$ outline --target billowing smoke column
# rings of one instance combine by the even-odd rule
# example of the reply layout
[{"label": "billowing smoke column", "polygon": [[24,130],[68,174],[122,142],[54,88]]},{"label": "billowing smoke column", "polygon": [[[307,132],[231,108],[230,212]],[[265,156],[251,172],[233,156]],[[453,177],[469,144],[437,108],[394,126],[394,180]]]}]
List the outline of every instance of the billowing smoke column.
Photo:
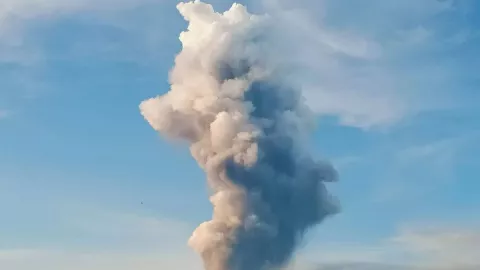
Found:
[{"label": "billowing smoke column", "polygon": [[179,35],[183,48],[170,75],[171,90],[164,95],[144,101],[140,106],[142,114],[154,129],[167,137],[185,140],[190,143],[191,153],[206,173],[211,193],[210,200],[213,206],[213,219],[203,223],[194,232],[189,243],[202,257],[207,270],[257,270],[272,269],[285,265],[293,254],[295,248],[305,231],[337,211],[337,205],[327,193],[324,182],[336,180],[336,172],[330,165],[312,160],[303,146],[304,136],[312,127],[309,112],[303,103],[301,93],[282,80],[283,76],[272,60],[268,34],[271,18],[267,16],[257,16],[249,14],[244,6],[236,4],[222,14],[215,12],[211,5],[196,1],[178,4],[177,8],[189,23],[188,30]]}]

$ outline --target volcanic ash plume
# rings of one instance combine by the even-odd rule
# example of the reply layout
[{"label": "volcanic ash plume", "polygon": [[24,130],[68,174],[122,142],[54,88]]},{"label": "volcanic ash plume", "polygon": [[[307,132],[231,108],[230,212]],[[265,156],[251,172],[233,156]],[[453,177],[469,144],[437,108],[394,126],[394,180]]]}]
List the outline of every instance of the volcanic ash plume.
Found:
[{"label": "volcanic ash plume", "polygon": [[336,172],[330,165],[315,161],[308,155],[304,145],[305,135],[312,129],[310,113],[303,103],[301,93],[282,80],[285,76],[274,63],[271,47],[273,39],[269,38],[269,30],[273,26],[271,17],[250,15],[244,6],[235,3],[228,11],[221,14],[214,11],[211,5],[197,1],[178,4],[177,8],[189,23],[188,30],[180,34],[183,49],[176,58],[175,65],[170,75],[171,90],[164,95],[144,101],[140,106],[143,115],[153,128],[165,136],[186,141],[190,144],[191,153],[205,172],[211,192],[210,200],[213,206],[213,219],[203,223],[194,232],[188,243],[202,256],[206,270],[254,270],[275,269],[284,265],[288,262],[303,234],[310,228],[337,211],[337,205],[327,193],[324,182],[336,180]]}]

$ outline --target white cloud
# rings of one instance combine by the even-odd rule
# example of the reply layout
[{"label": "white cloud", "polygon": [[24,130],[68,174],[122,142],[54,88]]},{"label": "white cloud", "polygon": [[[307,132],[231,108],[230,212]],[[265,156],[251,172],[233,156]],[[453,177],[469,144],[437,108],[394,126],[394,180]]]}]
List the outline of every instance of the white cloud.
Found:
[{"label": "white cloud", "polygon": [[[49,34],[49,27],[61,23],[66,19],[73,20],[78,15],[80,25],[88,14],[88,23],[83,22],[86,27],[95,27],[100,25],[106,28],[115,29],[125,34],[124,40],[138,40],[136,44],[140,44],[151,37],[133,38],[134,35],[148,34],[143,32],[144,26],[129,26],[134,29],[123,29],[126,13],[134,13],[136,9],[146,5],[161,5],[163,1],[149,0],[10,0],[1,0],[0,5],[0,68],[5,69],[0,75],[0,106],[6,106],[16,112],[27,110],[29,99],[44,95],[46,91],[51,91],[50,83],[43,72],[49,71],[51,58],[69,59],[72,63],[79,59],[85,59],[85,55],[106,55],[115,45],[114,52],[109,54],[123,59],[129,57],[128,53],[121,51],[132,44],[115,43],[101,37],[97,40],[78,35],[74,40],[67,40],[66,45],[57,50],[53,51],[45,44],[52,44],[46,38]],[[138,51],[135,47],[130,51]],[[154,32],[151,28],[147,31]],[[6,115],[0,114],[1,118]],[[157,45],[161,42],[157,41]]]},{"label": "white cloud", "polygon": [[464,135],[461,136],[437,140],[436,141],[419,144],[414,145],[401,150],[395,155],[398,163],[409,165],[427,164],[431,164],[437,169],[452,169],[454,166],[455,159],[458,153],[465,144],[465,143],[469,142],[469,137],[472,135],[468,136]]},{"label": "white cloud", "polygon": [[412,270],[472,270],[480,267],[480,232],[479,227],[453,227],[423,226],[418,227],[410,226],[402,229],[394,236],[370,245],[349,243],[324,244],[322,248],[313,250],[303,254],[299,259],[309,264],[309,269],[321,270],[336,269],[389,270],[393,269]]},{"label": "white cloud", "polygon": [[174,250],[167,252],[162,250],[138,253],[132,252],[90,252],[72,251],[50,250],[0,250],[0,265],[1,269],[16,270],[47,269],[52,270],[130,270],[134,269],[143,270],[174,269],[181,269],[202,270],[201,263],[193,256]]},{"label": "white cloud", "polygon": [[31,65],[43,60],[43,55],[40,48],[38,48],[39,44],[31,44],[24,36],[29,27],[34,25],[40,20],[56,20],[80,13],[92,12],[105,15],[113,11],[132,10],[140,6],[156,2],[153,0],[142,0],[138,1],[132,0],[71,0],[67,1],[59,0],[1,0],[0,5],[0,63],[19,63],[25,65]]},{"label": "white cloud", "polygon": [[[141,270],[166,269],[201,269],[201,261],[186,244],[192,229],[187,223],[180,221],[136,214],[107,211],[86,207],[79,207],[75,209],[69,207],[70,213],[62,213],[65,223],[62,230],[68,230],[68,236],[59,236],[59,239],[51,239],[51,243],[33,247],[0,249],[0,269],[17,270],[45,269],[58,270],[126,270],[137,269]],[[83,242],[88,243],[87,245],[78,245]],[[82,237],[82,241],[78,241],[78,237]]]},{"label": "white cloud", "polygon": [[[278,15],[282,35],[294,43],[294,52],[285,53],[289,61],[303,68],[300,73],[299,82],[303,85],[308,103],[318,114],[337,116],[342,124],[366,129],[390,126],[410,117],[426,111],[444,109],[451,105],[450,95],[452,91],[447,86],[460,71],[447,63],[431,65],[426,62],[418,62],[417,55],[426,51],[432,52],[453,44],[446,41],[452,37],[435,33],[442,27],[434,17],[440,13],[453,12],[457,17],[461,13],[454,8],[453,1],[364,1],[361,5],[353,4],[349,1],[310,0],[292,1],[265,1],[268,10]],[[435,55],[438,60],[446,55]],[[428,27],[423,25],[426,21],[430,21]],[[436,100],[430,97],[435,92]]]},{"label": "white cloud", "polygon": [[[304,270],[334,270],[341,269],[390,270],[394,269],[403,270],[471,270],[480,268],[480,231],[477,226],[453,226],[449,227],[429,226],[406,226],[399,230],[397,234],[372,244],[352,243],[323,243],[321,248],[310,249],[299,254],[295,261],[289,269]],[[14,270],[48,269],[55,270],[127,270],[136,269],[143,270],[166,269],[202,269],[201,260],[187,247],[178,245],[162,238],[157,238],[158,234],[153,232],[151,242],[158,241],[157,247],[148,246],[148,249],[138,247],[89,250],[75,248],[13,249],[0,249],[0,268]],[[178,224],[172,223],[173,227],[164,226],[165,233],[174,233]],[[129,223],[144,224],[143,219],[135,220],[130,218]],[[118,238],[129,236],[119,232]],[[126,224],[113,223],[121,226]]]},{"label": "white cloud", "polygon": [[417,258],[419,264],[434,267],[449,269],[457,269],[463,267],[480,267],[480,259],[478,255],[480,252],[480,230],[477,228],[434,228],[408,228],[401,231],[400,235],[394,238],[394,242],[400,244],[402,248],[411,253]]},{"label": "white cloud", "polygon": [[11,115],[10,111],[6,110],[1,110],[0,108],[0,120],[3,119],[4,119],[10,116]]},{"label": "white cloud", "polygon": [[433,38],[434,33],[431,31],[420,25],[419,25],[411,29],[403,30],[398,32],[399,44],[401,46],[419,46],[428,42],[430,38]]},{"label": "white cloud", "polygon": [[73,12],[99,10],[112,10],[133,8],[137,6],[148,2],[152,2],[152,0],[143,0],[139,1],[131,0],[100,0],[96,1],[92,0],[72,0],[68,1],[56,0],[3,0],[0,4],[0,15],[3,21],[2,28],[8,27],[8,20],[26,20],[43,16],[55,16],[67,14]]},{"label": "white cloud", "polygon": [[463,161],[466,154],[470,151],[470,147],[475,146],[480,134],[478,131],[472,131],[455,136],[429,141],[411,143],[408,145],[401,144],[385,153],[379,156],[369,157],[376,161],[370,161],[372,165],[375,162],[384,162],[386,167],[382,168],[381,181],[377,182],[373,191],[373,197],[375,202],[395,202],[403,204],[407,201],[425,200],[426,196],[432,195],[453,185],[460,181],[458,167]]},{"label": "white cloud", "polygon": [[[304,88],[307,101],[318,114],[336,116],[342,124],[366,129],[391,126],[409,117],[425,111],[443,108],[451,102],[443,90],[457,70],[443,65],[427,66],[423,63],[416,63],[415,54],[424,49],[441,44],[451,46],[467,40],[472,35],[458,32],[453,36],[446,37],[436,34],[436,24],[431,24],[426,28],[424,22],[443,12],[456,12],[452,1],[427,0],[423,1],[367,1],[353,6],[349,1],[313,0],[285,1],[281,0],[265,2],[270,13],[275,13],[280,20],[282,34],[290,38],[290,44],[301,48],[294,53],[286,53],[292,63],[302,67],[300,81]],[[40,19],[54,19],[85,12],[104,14],[109,11],[128,10],[147,4],[157,3],[153,0],[73,0],[69,1],[57,0],[5,0],[0,3],[0,17],[2,21],[0,28],[0,62],[11,62],[29,65],[43,60],[42,48],[24,41],[22,29]],[[160,44],[158,27],[141,27],[144,40],[135,35],[139,42],[149,43],[143,48],[158,52]],[[459,29],[466,33],[470,33],[470,29]],[[434,91],[436,100],[429,98]],[[400,61],[408,65],[399,66]],[[138,33],[139,27],[132,30]],[[89,47],[89,52],[96,49]],[[127,27],[116,21],[122,27]]]},{"label": "white cloud", "polygon": [[[150,216],[144,216],[132,213],[114,213],[106,211],[100,211],[92,209],[85,209],[81,212],[73,215],[66,220],[66,225],[72,230],[82,232],[92,237],[101,237],[112,240],[110,242],[117,242],[122,239],[125,247],[143,248],[149,248],[182,249],[186,248],[186,242],[190,236],[194,228],[186,223],[180,221]],[[109,245],[110,241],[104,244]],[[164,244],[168,243],[168,247]]]},{"label": "white cloud", "polygon": [[314,11],[299,10],[291,11],[284,11],[277,8],[274,11],[279,19],[279,26],[281,34],[294,49],[283,55],[289,58],[285,60],[290,64],[302,68],[295,80],[303,87],[305,96],[310,107],[321,115],[331,115],[338,116],[343,124],[366,128],[379,125],[387,125],[400,119],[407,113],[405,101],[398,97],[394,90],[394,82],[388,73],[368,64],[369,63],[353,68],[352,61],[374,61],[383,54],[383,48],[379,43],[352,32],[330,29],[325,25],[312,17]]}]

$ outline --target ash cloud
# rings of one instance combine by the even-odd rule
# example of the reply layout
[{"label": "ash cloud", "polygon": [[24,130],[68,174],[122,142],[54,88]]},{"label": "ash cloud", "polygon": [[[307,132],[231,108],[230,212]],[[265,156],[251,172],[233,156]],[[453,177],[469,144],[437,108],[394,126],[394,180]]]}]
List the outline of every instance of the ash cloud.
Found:
[{"label": "ash cloud", "polygon": [[301,239],[306,231],[338,211],[338,204],[328,193],[324,183],[337,180],[337,173],[330,164],[311,159],[305,144],[306,138],[313,128],[311,114],[305,105],[301,92],[290,85],[285,78],[289,74],[281,74],[284,68],[276,65],[275,56],[269,48],[276,45],[268,37],[273,23],[272,18],[266,15],[252,15],[241,4],[235,4],[225,13],[216,13],[211,5],[198,1],[178,4],[177,8],[188,22],[188,29],[179,35],[183,48],[176,58],[175,65],[170,74],[171,90],[165,94],[145,101],[140,105],[141,113],[154,129],[164,136],[183,140],[189,144],[192,155],[204,171],[211,191],[210,201],[213,207],[212,219],[200,225],[194,232],[188,243],[202,256],[206,270],[260,270],[275,269],[288,263]]}]

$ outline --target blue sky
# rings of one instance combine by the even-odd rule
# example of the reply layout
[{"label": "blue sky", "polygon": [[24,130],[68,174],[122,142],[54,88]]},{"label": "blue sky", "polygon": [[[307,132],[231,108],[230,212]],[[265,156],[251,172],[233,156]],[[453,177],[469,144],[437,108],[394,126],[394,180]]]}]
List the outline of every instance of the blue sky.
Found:
[{"label": "blue sky", "polygon": [[[190,232],[211,214],[203,175],[184,145],[168,142],[157,135],[139,113],[138,105],[142,100],[168,91],[168,73],[180,48],[178,34],[187,26],[175,8],[176,1],[152,0],[44,0],[4,0],[0,5],[0,241],[0,268],[12,270],[43,269],[200,269],[200,263],[186,245]],[[480,3],[473,0],[419,0],[393,1],[300,0],[296,1],[240,1],[254,11],[268,10],[292,33],[300,49],[290,60],[308,67],[302,80],[308,103],[317,114],[319,125],[311,141],[313,154],[331,160],[340,172],[341,181],[329,187],[342,203],[343,211],[309,234],[307,245],[300,251],[297,269],[311,269],[310,264],[327,263],[339,267],[349,264],[383,268],[390,264],[407,264],[403,269],[414,267],[478,267],[480,207],[479,189],[480,142],[480,89],[480,31]],[[228,0],[207,1],[222,12],[233,3]]]}]

